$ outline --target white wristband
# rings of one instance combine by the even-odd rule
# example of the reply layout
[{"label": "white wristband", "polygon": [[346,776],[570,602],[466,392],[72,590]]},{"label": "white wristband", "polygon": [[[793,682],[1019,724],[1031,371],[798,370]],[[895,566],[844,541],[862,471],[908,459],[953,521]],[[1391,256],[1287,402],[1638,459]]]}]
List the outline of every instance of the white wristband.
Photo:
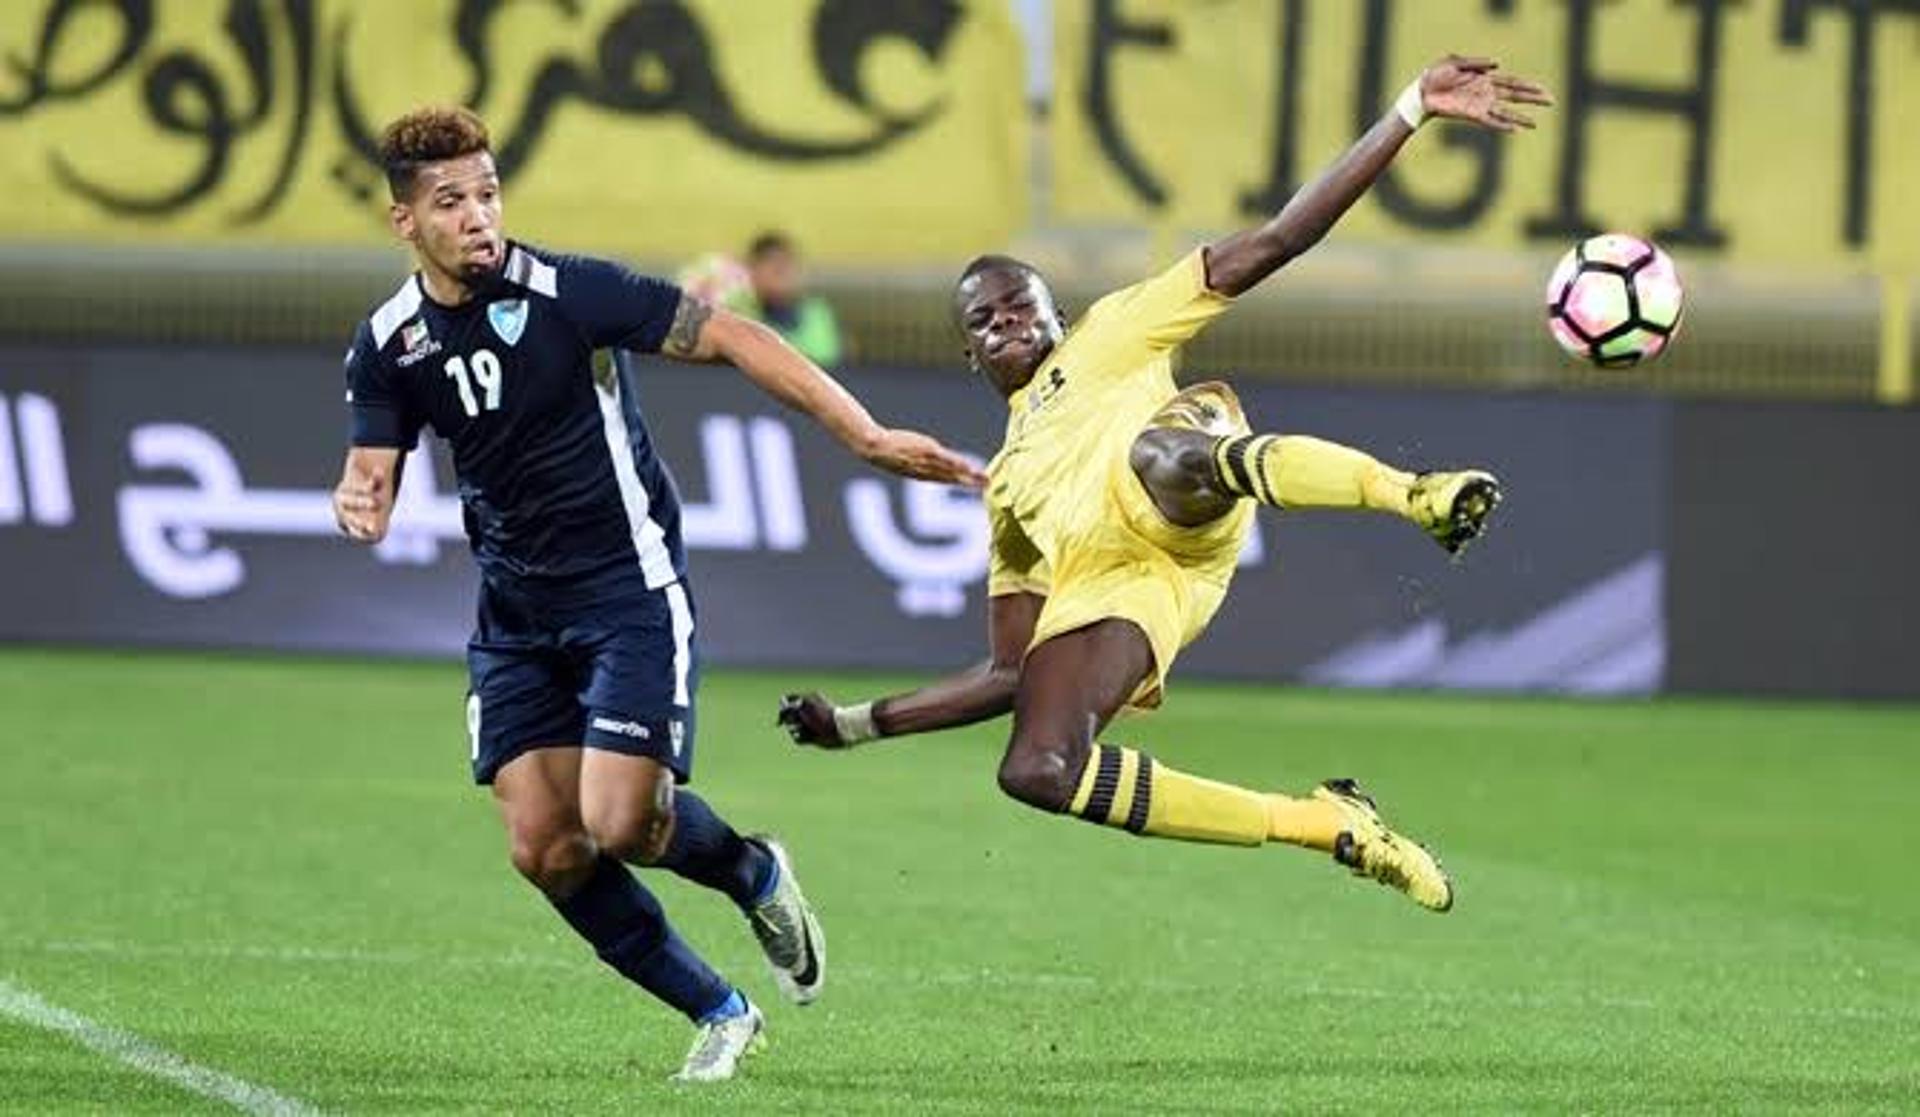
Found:
[{"label": "white wristband", "polygon": [[1419,129],[1428,115],[1424,103],[1420,78],[1416,77],[1402,92],[1394,103],[1394,111],[1415,131]]},{"label": "white wristband", "polygon": [[866,702],[852,707],[835,707],[833,716],[837,732],[843,744],[851,746],[876,739],[879,735],[873,714],[874,702]]}]

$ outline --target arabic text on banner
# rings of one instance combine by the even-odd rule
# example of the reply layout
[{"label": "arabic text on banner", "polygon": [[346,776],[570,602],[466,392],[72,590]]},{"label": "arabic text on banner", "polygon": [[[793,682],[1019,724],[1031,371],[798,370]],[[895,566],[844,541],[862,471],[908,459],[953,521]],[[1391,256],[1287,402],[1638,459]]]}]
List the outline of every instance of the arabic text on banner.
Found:
[{"label": "arabic text on banner", "polygon": [[420,102],[464,102],[480,110],[493,129],[512,231],[545,244],[660,258],[735,247],[764,226],[790,229],[818,256],[847,260],[952,257],[1002,243],[1025,221],[1024,55],[1005,3],[920,0],[884,5],[832,0],[742,4],[721,0],[589,0],[573,5],[464,0],[184,0],[180,2],[23,0],[0,6],[0,167],[0,236],[16,239],[304,244],[383,244],[386,195],[373,153],[380,124]]}]

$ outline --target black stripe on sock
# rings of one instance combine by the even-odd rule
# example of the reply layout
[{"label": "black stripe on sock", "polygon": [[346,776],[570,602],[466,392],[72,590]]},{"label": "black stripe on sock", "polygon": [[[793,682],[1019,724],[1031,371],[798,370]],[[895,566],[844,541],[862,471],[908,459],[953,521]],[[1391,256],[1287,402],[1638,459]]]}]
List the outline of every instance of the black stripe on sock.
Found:
[{"label": "black stripe on sock", "polygon": [[1264,465],[1264,458],[1277,442],[1277,437],[1268,435],[1255,438],[1250,449],[1253,462],[1250,470],[1259,487],[1259,491],[1255,494],[1257,499],[1271,506],[1279,507],[1276,494],[1272,491]]},{"label": "black stripe on sock", "polygon": [[1228,488],[1239,495],[1259,498],[1254,479],[1246,461],[1247,453],[1254,438],[1249,435],[1230,440],[1223,449],[1222,457],[1228,469],[1228,474],[1222,478]]},{"label": "black stripe on sock", "polygon": [[1130,809],[1124,825],[1126,830],[1137,835],[1143,832],[1148,818],[1154,762],[1150,756],[1142,754],[1139,759]]},{"label": "black stripe on sock", "polygon": [[1102,824],[1106,823],[1118,788],[1122,759],[1120,750],[1109,746],[1098,746],[1098,768],[1093,789],[1082,815],[1087,820]]}]

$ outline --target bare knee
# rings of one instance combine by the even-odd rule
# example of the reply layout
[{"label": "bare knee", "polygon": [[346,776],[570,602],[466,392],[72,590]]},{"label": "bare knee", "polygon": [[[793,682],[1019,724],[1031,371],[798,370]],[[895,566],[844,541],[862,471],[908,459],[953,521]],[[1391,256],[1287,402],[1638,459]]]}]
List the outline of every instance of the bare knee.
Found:
[{"label": "bare knee", "polygon": [[1075,750],[1063,744],[1055,746],[1029,745],[1016,740],[1004,757],[998,772],[999,787],[1007,796],[1036,808],[1054,813],[1064,812],[1072,802],[1086,758],[1085,748]]},{"label": "bare knee", "polygon": [[1154,488],[1198,492],[1211,490],[1214,473],[1212,458],[1213,438],[1198,431],[1167,428],[1155,428],[1144,431],[1135,438],[1130,451],[1130,466],[1143,482]]},{"label": "bare knee", "polygon": [[671,802],[644,801],[622,805],[618,808],[590,813],[586,821],[588,831],[597,846],[611,855],[632,863],[653,864],[664,856],[672,834],[674,815]]},{"label": "bare knee", "polygon": [[549,895],[563,895],[569,893],[590,875],[597,853],[590,835],[578,827],[527,827],[515,829],[511,835],[510,857],[515,869],[534,886]]},{"label": "bare knee", "polygon": [[1131,445],[1129,460],[1131,468],[1162,515],[1174,525],[1197,526],[1217,519],[1232,508],[1237,498],[1219,489],[1213,462],[1214,438],[1199,431],[1156,427],[1140,433]]}]

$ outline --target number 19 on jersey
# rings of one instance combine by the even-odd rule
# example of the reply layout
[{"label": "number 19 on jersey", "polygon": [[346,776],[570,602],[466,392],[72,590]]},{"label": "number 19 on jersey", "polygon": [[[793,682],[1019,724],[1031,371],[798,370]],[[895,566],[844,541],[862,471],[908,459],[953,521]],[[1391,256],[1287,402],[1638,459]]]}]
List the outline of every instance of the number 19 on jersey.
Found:
[{"label": "number 19 on jersey", "polygon": [[[481,348],[473,354],[470,362],[457,354],[445,363],[446,375],[455,381],[463,408],[469,417],[477,417],[483,409],[488,412],[497,411],[500,405],[502,378],[502,368],[498,358],[490,349]],[[476,384],[481,394],[476,396]]]}]

